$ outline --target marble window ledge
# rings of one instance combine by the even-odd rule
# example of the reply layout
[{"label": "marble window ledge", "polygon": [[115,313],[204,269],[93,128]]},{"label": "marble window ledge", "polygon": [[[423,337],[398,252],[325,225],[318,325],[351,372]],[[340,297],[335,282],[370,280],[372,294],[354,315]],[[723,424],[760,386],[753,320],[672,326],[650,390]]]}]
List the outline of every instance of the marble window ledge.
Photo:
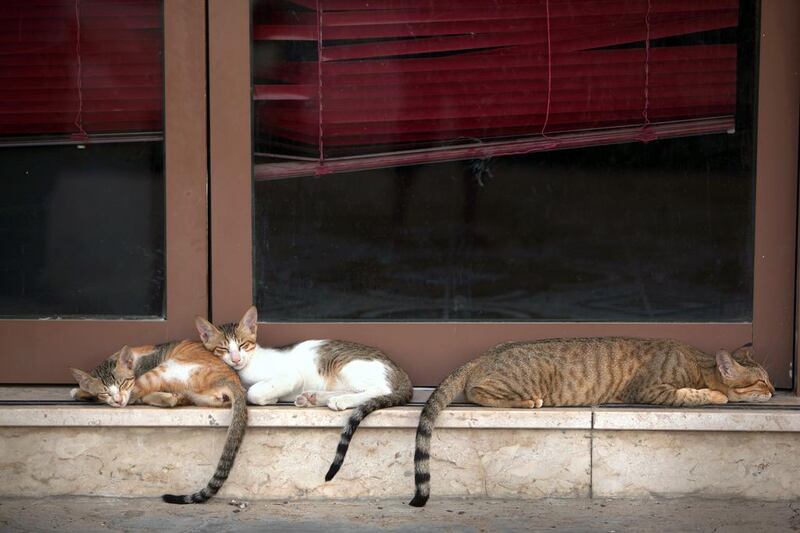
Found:
[{"label": "marble window ledge", "polygon": [[[800,432],[800,399],[787,393],[779,393],[773,400],[764,404],[693,408],[674,408],[635,406],[568,408],[546,408],[534,410],[485,408],[472,405],[453,405],[439,416],[437,428],[605,430],[614,431],[724,431],[751,432]],[[69,401],[68,387],[1,386],[0,391],[0,427],[203,427],[227,425],[231,416],[228,409],[188,407],[165,409],[143,406],[130,406],[122,409]],[[315,428],[342,427],[350,411],[335,412],[325,408],[299,408],[289,405],[262,407],[250,406],[249,427],[278,428],[282,427]],[[372,414],[362,423],[362,427],[385,428],[416,428],[421,408],[418,404],[382,410]],[[21,405],[20,401],[56,402],[55,404]]]}]

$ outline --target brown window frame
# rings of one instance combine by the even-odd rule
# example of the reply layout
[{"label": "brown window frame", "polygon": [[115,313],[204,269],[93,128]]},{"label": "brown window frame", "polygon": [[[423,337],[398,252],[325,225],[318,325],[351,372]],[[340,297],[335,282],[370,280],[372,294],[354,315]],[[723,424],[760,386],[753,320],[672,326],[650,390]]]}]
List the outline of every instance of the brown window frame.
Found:
[{"label": "brown window frame", "polygon": [[125,344],[147,344],[175,338],[194,337],[193,316],[207,313],[208,307],[207,279],[208,275],[207,214],[206,59],[205,5],[194,0],[164,0],[165,124],[165,173],[166,295],[164,318],[139,320],[118,319],[0,320],[0,338],[4,347],[0,354],[0,383],[64,383],[72,381],[68,366],[89,369]]},{"label": "brown window frame", "polygon": [[[494,343],[505,340],[565,336],[620,335],[671,337],[685,340],[709,351],[753,342],[762,359],[766,360],[777,385],[785,389],[794,385],[788,372],[794,355],[796,253],[798,96],[800,83],[792,71],[800,67],[800,48],[796,37],[800,32],[800,4],[789,0],[767,0],[762,2],[758,98],[753,321],[737,323],[598,323],[576,322],[497,323],[411,323],[327,322],[261,323],[260,342],[271,345],[311,338],[342,338],[380,346],[407,369],[416,385],[435,385],[452,369]],[[250,4],[249,0],[209,0],[209,37],[211,193],[211,295],[213,320],[222,322],[236,320],[252,300],[252,199],[253,179],[251,125]]]}]

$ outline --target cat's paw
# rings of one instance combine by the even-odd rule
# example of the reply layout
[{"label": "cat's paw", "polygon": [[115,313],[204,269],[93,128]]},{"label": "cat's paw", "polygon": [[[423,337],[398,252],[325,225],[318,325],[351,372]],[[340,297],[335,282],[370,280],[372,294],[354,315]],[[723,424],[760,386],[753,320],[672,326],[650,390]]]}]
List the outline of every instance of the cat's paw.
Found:
[{"label": "cat's paw", "polygon": [[338,411],[346,410],[351,407],[345,401],[340,398],[334,397],[328,401],[327,405],[331,410]]},{"label": "cat's paw", "polygon": [[311,407],[317,405],[317,399],[316,394],[308,392],[304,392],[296,397],[294,404],[298,407]]},{"label": "cat's paw", "polygon": [[70,397],[77,401],[93,401],[97,399],[94,396],[87,392],[79,388],[74,388],[70,390]]},{"label": "cat's paw", "polygon": [[153,392],[136,401],[135,403],[142,403],[157,407],[175,407],[178,402],[178,398],[175,394],[163,392]]},{"label": "cat's paw", "polygon": [[277,398],[270,398],[259,397],[255,398],[248,398],[249,403],[256,405],[261,405],[261,406],[277,404],[278,400]]},{"label": "cat's paw", "polygon": [[247,392],[247,399],[249,403],[257,405],[268,405],[277,403],[278,399],[275,393],[275,389],[269,383],[263,382],[259,382],[250,387]]},{"label": "cat's paw", "polygon": [[534,409],[541,408],[543,404],[543,400],[540,398],[536,398],[532,400],[521,400],[518,406],[520,407]]},{"label": "cat's paw", "polygon": [[710,403],[715,404],[724,404],[728,403],[728,397],[723,393],[719,391],[708,389],[707,396]]}]

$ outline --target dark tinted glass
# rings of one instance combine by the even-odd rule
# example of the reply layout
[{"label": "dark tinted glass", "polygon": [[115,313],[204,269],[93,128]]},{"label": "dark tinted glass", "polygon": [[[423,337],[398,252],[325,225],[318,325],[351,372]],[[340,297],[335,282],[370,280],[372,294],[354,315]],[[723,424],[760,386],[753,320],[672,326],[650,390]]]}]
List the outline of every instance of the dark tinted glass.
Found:
[{"label": "dark tinted glass", "polygon": [[752,180],[742,135],[719,135],[502,158],[489,162],[458,162],[308,178],[257,182],[255,187],[256,299],[263,320],[466,320],[735,321],[751,319],[752,281]]},{"label": "dark tinted glass", "polygon": [[87,145],[0,148],[0,240],[3,252],[0,256],[0,315],[7,317],[153,317],[162,315],[165,285],[164,236],[164,192],[163,151],[161,142]]},{"label": "dark tinted glass", "polygon": [[[710,78],[707,94],[735,96],[735,129],[697,136],[688,128],[678,138],[472,160],[388,168],[379,158],[346,158],[326,143],[323,162],[312,148],[325,137],[318,118],[329,107],[312,105],[318,93],[300,93],[308,85],[318,91],[314,35],[285,40],[264,20],[266,0],[254,2],[255,180],[254,191],[254,297],[264,321],[366,320],[443,321],[749,321],[752,317],[754,152],[753,148],[756,2],[742,1],[737,26],[652,39],[646,52],[656,58],[667,49],[704,45],[736,50],[736,61],[692,61],[674,68]],[[307,146],[273,124],[293,126],[295,118],[309,130]],[[331,173],[348,165],[365,164],[372,160],[374,171]],[[315,25],[310,8],[296,8],[299,24]],[[681,77],[663,76],[652,70],[653,82],[668,79],[681,95]],[[642,40],[603,48],[607,50],[644,48]],[[663,120],[673,125],[684,125],[679,97],[675,117]],[[294,79],[300,72],[308,76],[295,88],[280,78]],[[731,119],[732,109],[708,108],[712,118],[718,113]],[[353,92],[346,84],[328,91]],[[331,57],[318,64],[330,71]],[[347,40],[328,44],[347,46]],[[298,71],[295,62],[307,63]]]}]

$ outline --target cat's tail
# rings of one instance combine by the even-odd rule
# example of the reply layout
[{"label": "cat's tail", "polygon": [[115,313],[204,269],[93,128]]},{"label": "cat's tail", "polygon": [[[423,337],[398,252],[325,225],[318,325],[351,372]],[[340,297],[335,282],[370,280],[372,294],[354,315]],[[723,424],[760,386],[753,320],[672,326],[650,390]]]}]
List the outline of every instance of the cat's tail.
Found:
[{"label": "cat's tail", "polygon": [[375,410],[396,406],[404,405],[410,401],[413,391],[409,382],[407,387],[404,387],[389,394],[375,397],[356,407],[343,429],[337,449],[335,457],[325,477],[326,482],[332,480],[338,472],[342,465],[353,435],[363,419]]},{"label": "cat's tail", "polygon": [[477,360],[473,360],[464,365],[445,378],[430,396],[421,413],[420,419],[416,434],[416,445],[414,457],[415,469],[415,482],[416,488],[414,497],[409,505],[422,508],[427,503],[430,493],[430,474],[429,465],[431,436],[435,422],[441,411],[445,409],[459,393],[464,391],[466,382]]},{"label": "cat's tail", "polygon": [[248,416],[247,412],[245,391],[239,383],[230,381],[225,383],[222,390],[227,392],[232,399],[232,419],[227,434],[223,451],[214,474],[205,488],[192,494],[181,495],[163,494],[162,499],[168,503],[179,504],[202,503],[208,500],[218,492],[227,478],[232,468],[246,429]]}]

